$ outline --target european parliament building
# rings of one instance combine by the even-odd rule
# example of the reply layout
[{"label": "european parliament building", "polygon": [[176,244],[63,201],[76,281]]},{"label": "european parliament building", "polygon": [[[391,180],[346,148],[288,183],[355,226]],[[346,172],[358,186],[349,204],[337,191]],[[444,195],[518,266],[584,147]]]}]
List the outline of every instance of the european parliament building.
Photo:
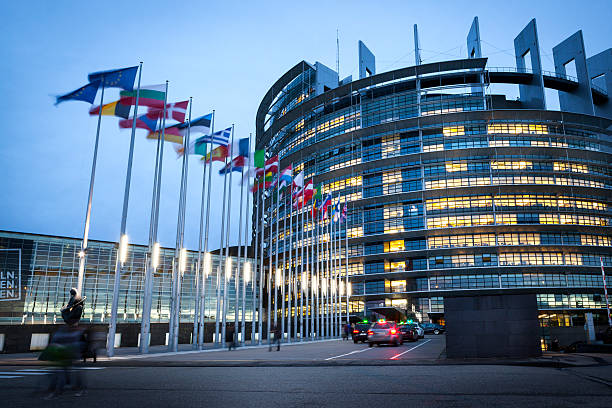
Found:
[{"label": "european parliament building", "polygon": [[[612,265],[611,235],[612,115],[612,48],[587,58],[581,30],[552,48],[555,72],[543,72],[535,19],[514,38],[516,68],[495,68],[482,52],[477,17],[467,35],[467,58],[422,64],[415,46],[416,65],[377,74],[374,54],[359,41],[359,78],[340,79],[337,72],[320,63],[299,62],[279,78],[265,94],[256,116],[256,144],[272,155],[279,154],[281,169],[293,163],[295,173],[304,170],[306,179],[313,177],[325,197],[328,192],[348,203],[348,268],[352,289],[350,312],[353,317],[369,316],[372,309],[395,306],[423,321],[444,322],[444,298],[469,294],[536,294],[540,320],[564,326],[584,325],[584,312],[594,312],[596,324],[606,322],[601,263],[608,268]],[[498,85],[518,88],[519,99],[494,92]],[[547,108],[554,104],[546,90],[557,91],[559,111]]]}]

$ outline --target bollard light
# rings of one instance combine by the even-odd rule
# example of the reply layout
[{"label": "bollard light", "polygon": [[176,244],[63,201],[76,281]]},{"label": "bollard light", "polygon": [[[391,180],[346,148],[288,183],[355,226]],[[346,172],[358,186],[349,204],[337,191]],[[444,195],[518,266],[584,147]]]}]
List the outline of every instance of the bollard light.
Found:
[{"label": "bollard light", "polygon": [[179,253],[179,270],[181,274],[185,274],[184,273],[186,269],[187,259],[187,253],[186,248],[181,248],[180,252]]},{"label": "bollard light", "polygon": [[244,282],[248,284],[250,281],[251,268],[251,264],[249,262],[245,262],[244,269]]},{"label": "bollard light", "polygon": [[225,270],[225,276],[228,281],[231,279],[232,272],[231,271],[232,266],[232,262],[231,258],[228,257],[226,261]]},{"label": "bollard light", "polygon": [[152,250],[151,261],[152,267],[154,271],[158,268],[159,264],[160,252],[160,245],[157,241],[153,246]]},{"label": "bollard light", "polygon": [[209,274],[210,275],[212,268],[211,258],[211,254],[207,252],[204,256],[204,270],[203,270],[205,278],[208,278]]},{"label": "bollard light", "polygon": [[127,234],[123,234],[120,239],[119,254],[119,258],[120,262],[122,265],[126,263],[127,258],[128,248],[128,238]]}]

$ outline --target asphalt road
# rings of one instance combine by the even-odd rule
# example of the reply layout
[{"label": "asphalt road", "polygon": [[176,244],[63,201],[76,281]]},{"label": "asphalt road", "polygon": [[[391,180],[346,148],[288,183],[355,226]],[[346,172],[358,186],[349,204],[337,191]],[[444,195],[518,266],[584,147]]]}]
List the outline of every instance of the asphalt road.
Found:
[{"label": "asphalt road", "polygon": [[[493,365],[446,365],[438,358],[444,347],[444,336],[433,336],[415,343],[407,343],[399,347],[373,347],[339,341],[283,346],[280,352],[269,352],[267,348],[247,348],[230,352],[183,353],[130,360],[123,359],[124,366],[89,366],[83,371],[88,383],[88,395],[78,397],[70,390],[52,401],[42,400],[48,379],[46,367],[0,366],[0,387],[2,406],[11,407],[33,406],[72,407],[78,404],[87,408],[124,406],[133,407],[345,407],[474,407],[612,407],[612,366],[561,369],[537,367]],[[283,362],[288,366],[249,366],[250,362]],[[197,366],[197,362],[207,364],[235,362],[246,366]],[[322,366],[315,363],[336,360],[341,364],[333,366]],[[437,359],[439,364],[420,365],[427,359]],[[412,365],[394,365],[395,360],[411,361]],[[311,367],[298,364],[309,359],[314,363]],[[126,366],[138,361],[146,366]],[[371,363],[360,366],[354,362]]]}]

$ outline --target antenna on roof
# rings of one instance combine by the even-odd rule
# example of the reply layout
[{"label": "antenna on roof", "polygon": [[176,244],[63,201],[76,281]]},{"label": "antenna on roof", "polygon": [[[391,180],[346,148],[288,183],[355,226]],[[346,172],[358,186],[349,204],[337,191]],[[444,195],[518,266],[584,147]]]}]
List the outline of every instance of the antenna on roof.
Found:
[{"label": "antenna on roof", "polygon": [[339,68],[339,31],[337,28],[336,50],[336,70],[338,74],[338,77],[340,77]]},{"label": "antenna on roof", "polygon": [[418,34],[417,24],[414,24],[414,34],[415,54],[415,61],[416,65],[421,65],[422,60],[421,60],[419,43]]}]

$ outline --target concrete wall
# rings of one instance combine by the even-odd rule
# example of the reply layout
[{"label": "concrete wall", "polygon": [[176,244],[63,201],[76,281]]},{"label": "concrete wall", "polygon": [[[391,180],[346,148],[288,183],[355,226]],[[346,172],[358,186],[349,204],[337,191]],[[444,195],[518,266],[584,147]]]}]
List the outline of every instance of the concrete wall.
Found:
[{"label": "concrete wall", "polygon": [[540,335],[538,320],[536,296],[532,295],[497,295],[445,298],[446,342],[446,352],[448,358],[512,357],[517,358],[541,356]]},{"label": "concrete wall", "polygon": [[[30,324],[28,325],[4,325],[0,326],[0,333],[5,334],[4,348],[0,352],[3,353],[25,353],[30,351],[30,346],[33,333],[48,333],[51,335],[64,324]],[[121,347],[137,347],[138,343],[138,337],[140,333],[140,323],[128,323],[126,324],[117,324],[117,333],[121,333]],[[168,327],[168,323],[151,323],[151,346],[164,345]],[[193,323],[181,323],[179,329],[179,344],[190,344],[193,327]],[[209,343],[212,342],[215,324],[206,322],[204,340]],[[86,328],[92,327],[101,331],[108,332],[108,324],[94,325],[80,324],[81,327]],[[250,341],[251,331],[251,324],[247,322],[246,327],[246,339]]]}]

